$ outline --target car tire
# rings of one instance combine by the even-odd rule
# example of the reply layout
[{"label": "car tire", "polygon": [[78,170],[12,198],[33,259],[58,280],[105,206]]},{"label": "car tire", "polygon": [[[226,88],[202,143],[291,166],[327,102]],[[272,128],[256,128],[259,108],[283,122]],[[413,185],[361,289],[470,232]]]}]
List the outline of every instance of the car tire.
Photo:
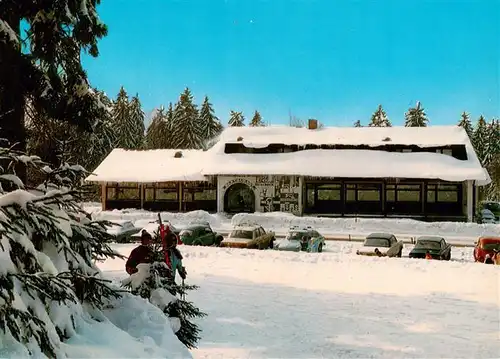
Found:
[{"label": "car tire", "polygon": [[223,240],[223,238],[221,237],[217,237],[215,240],[215,245],[216,247],[220,247]]},{"label": "car tire", "polygon": [[321,253],[323,250],[323,245],[321,242],[318,247],[318,253]]},{"label": "car tire", "polygon": [[274,247],[274,243],[275,239],[274,236],[269,243],[269,244],[268,248],[271,249],[275,248]]},{"label": "car tire", "polygon": [[401,258],[402,256],[402,250],[401,248],[397,255],[397,257]]}]

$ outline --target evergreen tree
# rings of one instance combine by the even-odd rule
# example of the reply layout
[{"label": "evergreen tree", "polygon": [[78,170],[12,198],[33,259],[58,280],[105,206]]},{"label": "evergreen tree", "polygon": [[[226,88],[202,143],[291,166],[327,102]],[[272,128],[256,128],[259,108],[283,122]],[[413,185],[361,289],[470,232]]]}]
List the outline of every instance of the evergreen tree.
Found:
[{"label": "evergreen tree", "polygon": [[131,149],[138,149],[144,147],[145,137],[145,126],[144,122],[145,118],[145,114],[143,110],[137,93],[131,100],[129,109],[130,115],[130,143]]},{"label": "evergreen tree", "polygon": [[172,136],[172,147],[179,149],[199,149],[203,147],[203,141],[201,132],[201,128],[199,116],[196,106],[193,102],[193,96],[187,87],[180,96],[180,97],[173,111],[172,130],[171,134]]},{"label": "evergreen tree", "polygon": [[165,131],[167,118],[163,104],[155,114],[150,124],[147,129],[146,136],[146,149],[163,149],[168,148],[167,144],[167,140]]},{"label": "evergreen tree", "polygon": [[472,140],[473,146],[475,150],[479,160],[484,168],[485,164],[486,154],[486,149],[488,138],[488,130],[486,122],[483,116],[481,115],[477,122],[474,132]]},{"label": "evergreen tree", "polygon": [[392,126],[387,116],[385,111],[383,110],[382,105],[379,105],[377,110],[372,114],[371,120],[369,124],[369,127],[390,127]]},{"label": "evergreen tree", "polygon": [[[102,309],[108,300],[120,297],[119,293],[100,277],[100,272],[94,260],[109,257],[122,257],[111,250],[106,243],[113,237],[106,232],[107,222],[94,222],[89,219],[90,215],[82,211],[79,204],[85,191],[77,186],[88,173],[80,166],[72,166],[64,162],[59,168],[51,169],[36,156],[32,156],[7,148],[0,148],[1,157],[11,165],[0,169],[0,214],[0,253],[2,260],[0,264],[0,342],[7,343],[12,338],[25,347],[31,356],[65,357],[63,341],[75,335],[75,323],[84,320],[93,320],[91,314],[93,309]],[[45,181],[36,188],[28,190],[13,171],[12,163],[21,163],[34,168],[45,174]],[[3,191],[6,185],[17,188],[9,192]]]},{"label": "evergreen tree", "polygon": [[264,126],[264,124],[262,120],[262,118],[259,112],[256,110],[252,119],[250,123],[250,126],[253,127]]},{"label": "evergreen tree", "polygon": [[113,124],[116,132],[116,139],[115,147],[127,149],[137,149],[143,146],[144,138],[144,114],[142,111],[138,98],[134,101],[130,103],[127,93],[123,87],[121,87],[113,106],[112,116],[113,120]]},{"label": "evergreen tree", "polygon": [[484,165],[490,175],[492,182],[486,188],[487,199],[496,200],[500,197],[500,121],[496,120],[492,120],[487,126],[487,139],[484,154]]},{"label": "evergreen tree", "polygon": [[223,127],[219,120],[215,115],[213,110],[212,105],[209,101],[208,96],[205,96],[203,103],[200,110],[200,114],[201,134],[203,140],[208,141],[214,138],[219,135],[223,131]]},{"label": "evergreen tree", "polygon": [[426,127],[429,121],[420,102],[417,102],[417,106],[414,108],[410,108],[405,114],[405,126],[408,127]]},{"label": "evergreen tree", "polygon": [[122,283],[125,287],[130,288],[132,293],[148,300],[162,310],[172,323],[179,323],[175,331],[176,335],[183,344],[190,348],[196,348],[196,345],[200,338],[200,329],[191,319],[207,316],[199,308],[195,307],[193,303],[186,300],[185,296],[188,291],[199,288],[194,285],[179,285],[171,277],[170,271],[165,262],[165,255],[163,251],[159,234],[155,231],[154,239],[155,244],[154,249],[155,256],[152,264],[141,264],[137,266],[138,272],[123,280]]},{"label": "evergreen tree", "polygon": [[[26,147],[26,135],[24,120],[26,101],[30,100],[38,113],[55,120],[72,123],[91,132],[96,122],[100,121],[105,112],[90,90],[86,74],[81,65],[81,55],[83,51],[94,57],[98,56],[97,41],[107,34],[107,28],[99,19],[96,9],[96,0],[25,1],[13,0],[2,0],[0,4],[0,95],[0,126],[3,136],[19,150],[24,151]],[[23,180],[25,176],[25,168],[19,164],[18,174]]]},{"label": "evergreen tree", "polygon": [[362,125],[360,121],[361,120],[356,120],[354,123],[354,127],[362,127]]},{"label": "evergreen tree", "polygon": [[228,125],[231,127],[243,127],[244,125],[244,117],[242,113],[243,112],[232,111],[231,109],[230,114],[230,118],[228,122]]},{"label": "evergreen tree", "polygon": [[474,130],[470,118],[469,114],[464,111],[461,115],[461,119],[457,125],[465,129],[466,132],[470,139],[472,139]]}]

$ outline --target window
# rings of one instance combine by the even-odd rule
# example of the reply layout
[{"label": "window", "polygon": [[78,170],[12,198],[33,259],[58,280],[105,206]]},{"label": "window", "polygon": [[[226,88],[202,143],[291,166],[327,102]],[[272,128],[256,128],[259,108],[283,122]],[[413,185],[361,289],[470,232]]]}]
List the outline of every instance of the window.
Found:
[{"label": "window", "polygon": [[380,189],[379,185],[367,184],[358,184],[357,187],[357,200],[360,201],[380,201],[381,195]]},{"label": "window", "polygon": [[194,193],[194,199],[195,201],[208,200],[216,200],[217,197],[215,189],[204,189],[203,191]]},{"label": "window", "polygon": [[108,200],[140,200],[140,188],[139,184],[135,183],[122,183],[111,187],[107,187],[107,196]]},{"label": "window", "polygon": [[352,184],[347,184],[346,187],[346,201],[356,201],[356,185]]},{"label": "window", "polygon": [[321,185],[317,186],[318,198],[318,200],[341,201],[341,185],[339,184],[324,184],[326,185]]},{"label": "window", "polygon": [[447,155],[452,156],[452,149],[437,149],[436,152],[439,153]]},{"label": "window", "polygon": [[454,203],[459,202],[459,194],[461,190],[461,186],[456,184],[442,183],[435,184],[427,184],[427,202],[430,203],[441,202]]}]

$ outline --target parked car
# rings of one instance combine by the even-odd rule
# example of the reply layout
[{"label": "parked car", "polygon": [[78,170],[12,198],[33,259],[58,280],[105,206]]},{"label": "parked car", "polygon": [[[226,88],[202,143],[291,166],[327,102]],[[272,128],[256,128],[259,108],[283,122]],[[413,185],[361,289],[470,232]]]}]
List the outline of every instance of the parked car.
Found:
[{"label": "parked car", "polygon": [[[479,203],[479,208],[481,212],[481,215],[483,218],[481,222],[482,223],[500,223],[500,202],[492,201],[483,201]],[[493,216],[493,222],[492,221],[491,216]]]},{"label": "parked car", "polygon": [[223,236],[213,231],[208,223],[194,223],[185,227],[180,231],[179,236],[182,243],[186,245],[203,246],[210,246],[214,245],[219,246],[223,239]]},{"label": "parked car", "polygon": [[479,238],[474,249],[473,254],[475,262],[479,262],[484,263],[486,256],[489,254],[491,258],[495,257],[497,252],[500,251],[500,237],[484,236]]},{"label": "parked car", "polygon": [[433,259],[446,260],[451,260],[451,244],[447,243],[443,237],[437,236],[422,236],[417,238],[416,243],[414,247],[409,254],[409,258],[425,258],[428,252]]},{"label": "parked car", "polygon": [[141,228],[135,227],[131,221],[127,220],[113,220],[109,222],[114,224],[113,226],[108,228],[107,231],[109,234],[114,236],[116,242],[121,243],[133,242],[135,240],[134,236],[141,231]]},{"label": "parked car", "polygon": [[228,237],[221,242],[221,247],[262,249],[273,248],[275,239],[275,233],[272,231],[266,232],[260,225],[251,225],[247,226],[239,226],[234,228],[231,232]]},{"label": "parked car", "polygon": [[276,250],[287,251],[297,251],[318,252],[322,252],[323,248],[325,245],[325,238],[317,231],[310,227],[300,228],[296,226],[290,228],[285,238],[285,239],[277,241],[274,247]]},{"label": "parked car", "polygon": [[401,257],[402,255],[403,243],[402,241],[398,241],[394,234],[386,233],[370,233],[366,238],[361,249],[357,250],[355,253],[359,255],[374,256]]}]

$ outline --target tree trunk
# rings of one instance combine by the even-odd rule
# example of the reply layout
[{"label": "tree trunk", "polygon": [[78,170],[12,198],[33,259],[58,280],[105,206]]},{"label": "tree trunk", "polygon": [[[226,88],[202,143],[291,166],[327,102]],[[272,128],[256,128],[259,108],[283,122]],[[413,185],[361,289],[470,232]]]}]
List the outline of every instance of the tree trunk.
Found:
[{"label": "tree trunk", "polygon": [[[9,142],[1,144],[4,146],[14,146],[14,149],[21,151],[26,151],[26,134],[24,122],[25,95],[23,89],[20,69],[19,54],[19,50],[14,49],[10,43],[0,42],[0,138]],[[6,14],[3,20],[19,35],[20,33],[20,19],[16,13]],[[21,164],[15,167],[16,173],[23,182],[26,180],[26,170],[25,165]],[[0,163],[5,170],[8,163]]]}]

